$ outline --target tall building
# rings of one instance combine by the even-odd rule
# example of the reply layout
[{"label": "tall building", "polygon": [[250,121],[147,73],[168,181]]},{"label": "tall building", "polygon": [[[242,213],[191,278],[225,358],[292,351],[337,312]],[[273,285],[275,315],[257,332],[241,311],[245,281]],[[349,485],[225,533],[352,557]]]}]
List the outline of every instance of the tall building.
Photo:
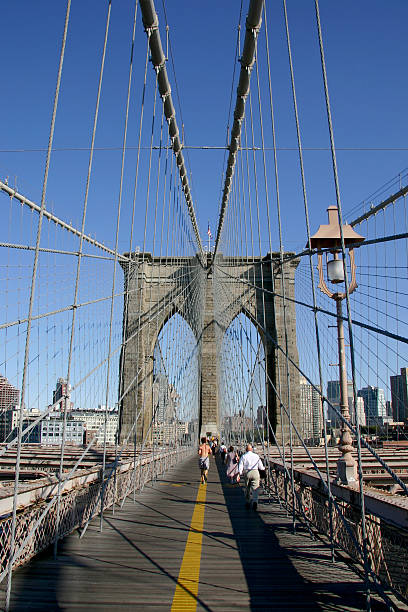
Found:
[{"label": "tall building", "polygon": [[258,406],[257,411],[256,424],[261,428],[266,428],[267,424],[266,406],[261,405],[263,406]]},{"label": "tall building", "polygon": [[[328,381],[327,386],[327,397],[330,403],[340,412],[340,382],[336,380],[337,381]],[[327,418],[331,426],[336,428],[341,427],[341,420],[336,413],[329,404],[328,409]],[[351,416],[353,412],[351,408],[353,401],[353,385],[352,381],[347,381],[347,387],[348,403],[350,411]]]},{"label": "tall building", "polygon": [[0,375],[0,442],[9,441],[11,439],[11,434],[18,425],[20,416],[20,408],[19,404],[20,396],[20,391],[10,383],[6,377]]},{"label": "tall building", "polygon": [[323,422],[321,408],[321,397],[318,391],[302,376],[300,376],[300,406],[303,437],[306,439],[321,437],[322,433]]},{"label": "tall building", "polygon": [[[363,397],[357,395],[357,407],[356,405],[357,419],[360,427],[366,427],[366,418],[364,401]],[[349,403],[349,407],[351,416],[351,421],[354,426],[356,424],[354,416],[353,403],[353,399],[351,398],[351,403]]]},{"label": "tall building", "polygon": [[59,377],[57,381],[56,388],[53,392],[53,405],[56,404],[55,409],[56,412],[63,412],[66,406],[67,411],[72,410],[73,405],[67,398],[69,397],[71,388],[67,388],[67,381],[63,378]]},{"label": "tall building", "polygon": [[390,376],[391,397],[392,415],[395,422],[400,422],[408,419],[408,368],[401,368],[401,373],[394,376]]},{"label": "tall building", "polygon": [[6,377],[0,375],[0,411],[11,409],[19,405],[20,393],[19,389],[13,386]]},{"label": "tall building", "polygon": [[367,425],[374,424],[383,425],[383,419],[387,417],[385,395],[384,390],[380,388],[371,386],[368,386],[358,391],[358,396],[362,397],[364,402],[364,408],[366,417]]}]

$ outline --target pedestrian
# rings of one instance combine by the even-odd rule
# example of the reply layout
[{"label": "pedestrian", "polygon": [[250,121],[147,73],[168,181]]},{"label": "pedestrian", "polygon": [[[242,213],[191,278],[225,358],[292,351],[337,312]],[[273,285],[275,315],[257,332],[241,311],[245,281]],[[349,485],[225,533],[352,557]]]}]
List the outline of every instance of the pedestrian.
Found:
[{"label": "pedestrian", "polygon": [[231,484],[233,484],[238,474],[238,462],[239,460],[237,454],[234,450],[234,446],[230,446],[227,453],[225,458],[226,470],[226,474],[229,479]]},{"label": "pedestrian", "polygon": [[222,463],[226,462],[225,461],[226,454],[227,452],[227,448],[224,442],[222,442],[220,447],[220,451]]},{"label": "pedestrian", "polygon": [[252,501],[252,507],[255,511],[257,508],[260,483],[260,475],[259,470],[265,471],[265,469],[261,459],[258,454],[253,452],[253,448],[251,444],[247,444],[246,449],[246,453],[240,458],[238,466],[238,482],[240,476],[244,474],[245,484],[246,507],[249,508]]},{"label": "pedestrian", "polygon": [[201,443],[198,450],[199,460],[199,465],[201,476],[201,481],[200,479],[201,484],[206,483],[208,478],[209,462],[209,457],[211,454],[211,448],[207,442],[207,438],[205,436],[201,438]]}]

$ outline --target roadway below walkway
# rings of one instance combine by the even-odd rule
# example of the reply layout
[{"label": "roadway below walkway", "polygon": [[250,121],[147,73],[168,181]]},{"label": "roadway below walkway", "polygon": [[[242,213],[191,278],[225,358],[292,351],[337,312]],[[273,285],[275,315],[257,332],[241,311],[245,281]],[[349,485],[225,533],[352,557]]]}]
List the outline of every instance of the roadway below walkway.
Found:
[{"label": "roadway below walkway", "polygon": [[[212,462],[207,485],[200,485],[196,457],[181,462],[162,479],[148,485],[120,510],[106,512],[103,531],[99,533],[99,520],[94,520],[81,540],[76,532],[62,541],[58,558],[54,560],[50,551],[44,552],[26,566],[14,572],[12,610],[66,610],[70,611],[147,610],[201,610],[226,612],[238,610],[365,610],[365,596],[361,581],[341,560],[332,563],[329,550],[321,540],[313,540],[302,527],[293,535],[290,520],[278,504],[261,496],[258,512],[245,509],[243,489],[226,483],[223,467]],[[372,610],[386,610],[385,605],[375,599]]]}]

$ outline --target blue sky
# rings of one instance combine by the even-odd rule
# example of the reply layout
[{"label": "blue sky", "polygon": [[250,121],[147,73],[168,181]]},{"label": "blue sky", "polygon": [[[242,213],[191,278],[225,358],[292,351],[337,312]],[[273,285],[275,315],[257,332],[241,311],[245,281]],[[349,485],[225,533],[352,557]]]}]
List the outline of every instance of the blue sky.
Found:
[{"label": "blue sky", "polygon": [[[349,209],[407,165],[407,151],[402,151],[408,140],[406,114],[407,102],[406,63],[408,44],[405,28],[408,16],[408,4],[401,0],[385,3],[379,0],[347,2],[321,2],[321,14],[344,210]],[[3,94],[1,98],[2,133],[0,159],[0,176],[13,182],[16,175],[19,189],[37,202],[40,198],[45,152],[10,153],[15,149],[42,149],[46,148],[65,7],[65,2],[42,1],[17,1],[3,3],[2,12],[4,24],[0,44],[2,62]],[[225,0],[221,2],[167,2],[166,7],[187,144],[217,146],[225,145],[227,120],[240,1]],[[91,190],[87,231],[112,244],[111,220],[117,199],[133,3],[129,0],[113,1],[111,29],[96,146],[118,149],[96,152]],[[54,144],[56,148],[85,148],[89,146],[98,70],[107,2],[93,0],[73,1]],[[328,141],[313,4],[312,0],[289,0],[288,7],[304,148],[326,148]],[[281,2],[268,2],[268,18],[278,143],[279,148],[296,148]],[[78,223],[83,195],[87,158],[87,151],[56,151],[52,158],[47,200],[62,218]],[[201,232],[204,239],[208,218],[215,233],[220,198],[223,152],[189,150],[187,160],[193,179],[193,191]],[[329,153],[325,151],[305,151],[305,159],[313,228],[319,224],[333,195]],[[300,200],[296,149],[279,152],[282,203],[288,213]],[[136,35],[135,87],[130,120],[128,145],[136,146],[138,120],[146,38],[139,20]],[[288,249],[304,242],[304,223],[285,225]],[[122,247],[126,248],[126,225],[129,220],[124,206]],[[161,2],[157,2],[163,41],[165,23]],[[135,150],[128,153],[129,178],[135,159]],[[174,75],[168,65],[175,99]],[[180,107],[176,107],[178,120],[181,125]],[[149,66],[151,86],[154,72]],[[243,14],[248,10],[244,1]]]},{"label": "blue sky", "polygon": [[[321,0],[320,6],[344,216],[371,193],[408,166],[407,83],[406,77],[408,4],[405,0],[367,0],[335,2]],[[66,2],[11,0],[2,3],[2,34],[0,38],[0,57],[2,78],[0,176],[37,203],[40,199]],[[224,147],[232,87],[234,108],[236,83],[232,83],[241,0],[199,1],[167,0],[166,9],[175,67],[167,63],[180,130],[183,122],[186,146]],[[80,225],[103,38],[108,1],[102,0],[73,0],[47,192],[47,207],[64,220]],[[85,231],[113,248],[116,218],[134,0],[113,0],[111,23]],[[335,201],[313,0],[287,0],[312,231],[326,221],[326,207]],[[277,138],[284,249],[303,249],[306,236],[282,6],[281,1],[267,0],[267,11]],[[224,150],[184,150],[202,239],[205,243],[208,219],[215,236],[223,177]],[[119,247],[122,252],[128,250],[146,43],[139,10],[134,58],[134,75],[130,111]],[[37,360],[36,378],[47,368],[47,383],[39,382],[33,396],[49,398],[56,377],[65,375],[70,315],[58,320],[58,335],[49,324],[40,338],[39,326],[31,361]],[[76,261],[42,257],[35,312],[46,312],[71,304]],[[13,257],[2,248],[1,261],[6,321],[27,316],[27,290],[32,268],[32,253],[13,252]],[[35,217],[23,213],[3,195],[0,199],[3,210],[2,242],[35,244]],[[111,266],[100,267],[89,261],[82,268],[81,300],[110,293]],[[6,373],[18,387],[21,379],[23,335],[13,327],[6,337],[4,359],[0,360],[0,373]],[[105,354],[106,335],[95,329],[89,342],[78,340],[78,351],[84,349],[75,374],[78,381],[90,362],[97,362]],[[143,246],[143,236],[148,150],[142,150],[133,245]],[[271,146],[265,55],[264,20],[259,41],[259,65],[265,123],[265,146]],[[151,128],[155,75],[149,64],[142,146],[148,148]],[[41,245],[76,250],[76,240],[47,226]],[[95,320],[108,320],[107,302],[85,314],[78,327],[91,328]],[[104,398],[93,396],[97,385],[91,382],[77,405],[104,403]],[[274,207],[273,160],[270,150],[266,154],[271,202]],[[121,304],[119,299],[115,311],[115,341],[120,344]],[[166,37],[162,0],[156,2],[164,48]],[[160,144],[160,110],[158,106],[153,144]],[[279,249],[275,215],[273,211],[272,249]],[[268,251],[263,208],[261,250]],[[241,23],[243,39],[248,2],[244,0]],[[148,233],[146,250],[158,249]],[[39,361],[47,354],[56,357],[43,366]],[[158,151],[153,154],[153,173],[157,169]],[[256,145],[261,146],[258,128],[255,135]],[[111,368],[117,378],[117,365]],[[103,385],[103,372],[97,384]]]}]

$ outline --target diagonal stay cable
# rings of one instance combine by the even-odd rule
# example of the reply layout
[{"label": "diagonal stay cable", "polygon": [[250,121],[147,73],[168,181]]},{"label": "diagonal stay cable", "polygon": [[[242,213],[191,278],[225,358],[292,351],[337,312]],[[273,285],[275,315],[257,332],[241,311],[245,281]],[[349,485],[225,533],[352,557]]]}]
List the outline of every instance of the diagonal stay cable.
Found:
[{"label": "diagonal stay cable", "polygon": [[7,194],[12,198],[27,206],[32,210],[36,211],[42,216],[71,233],[81,238],[85,241],[103,251],[115,256],[122,260],[127,260],[127,258],[121,254],[117,253],[92,237],[92,236],[85,234],[71,225],[54,215],[45,208],[45,201],[44,206],[40,206],[27,198],[0,180],[0,190]]}]

